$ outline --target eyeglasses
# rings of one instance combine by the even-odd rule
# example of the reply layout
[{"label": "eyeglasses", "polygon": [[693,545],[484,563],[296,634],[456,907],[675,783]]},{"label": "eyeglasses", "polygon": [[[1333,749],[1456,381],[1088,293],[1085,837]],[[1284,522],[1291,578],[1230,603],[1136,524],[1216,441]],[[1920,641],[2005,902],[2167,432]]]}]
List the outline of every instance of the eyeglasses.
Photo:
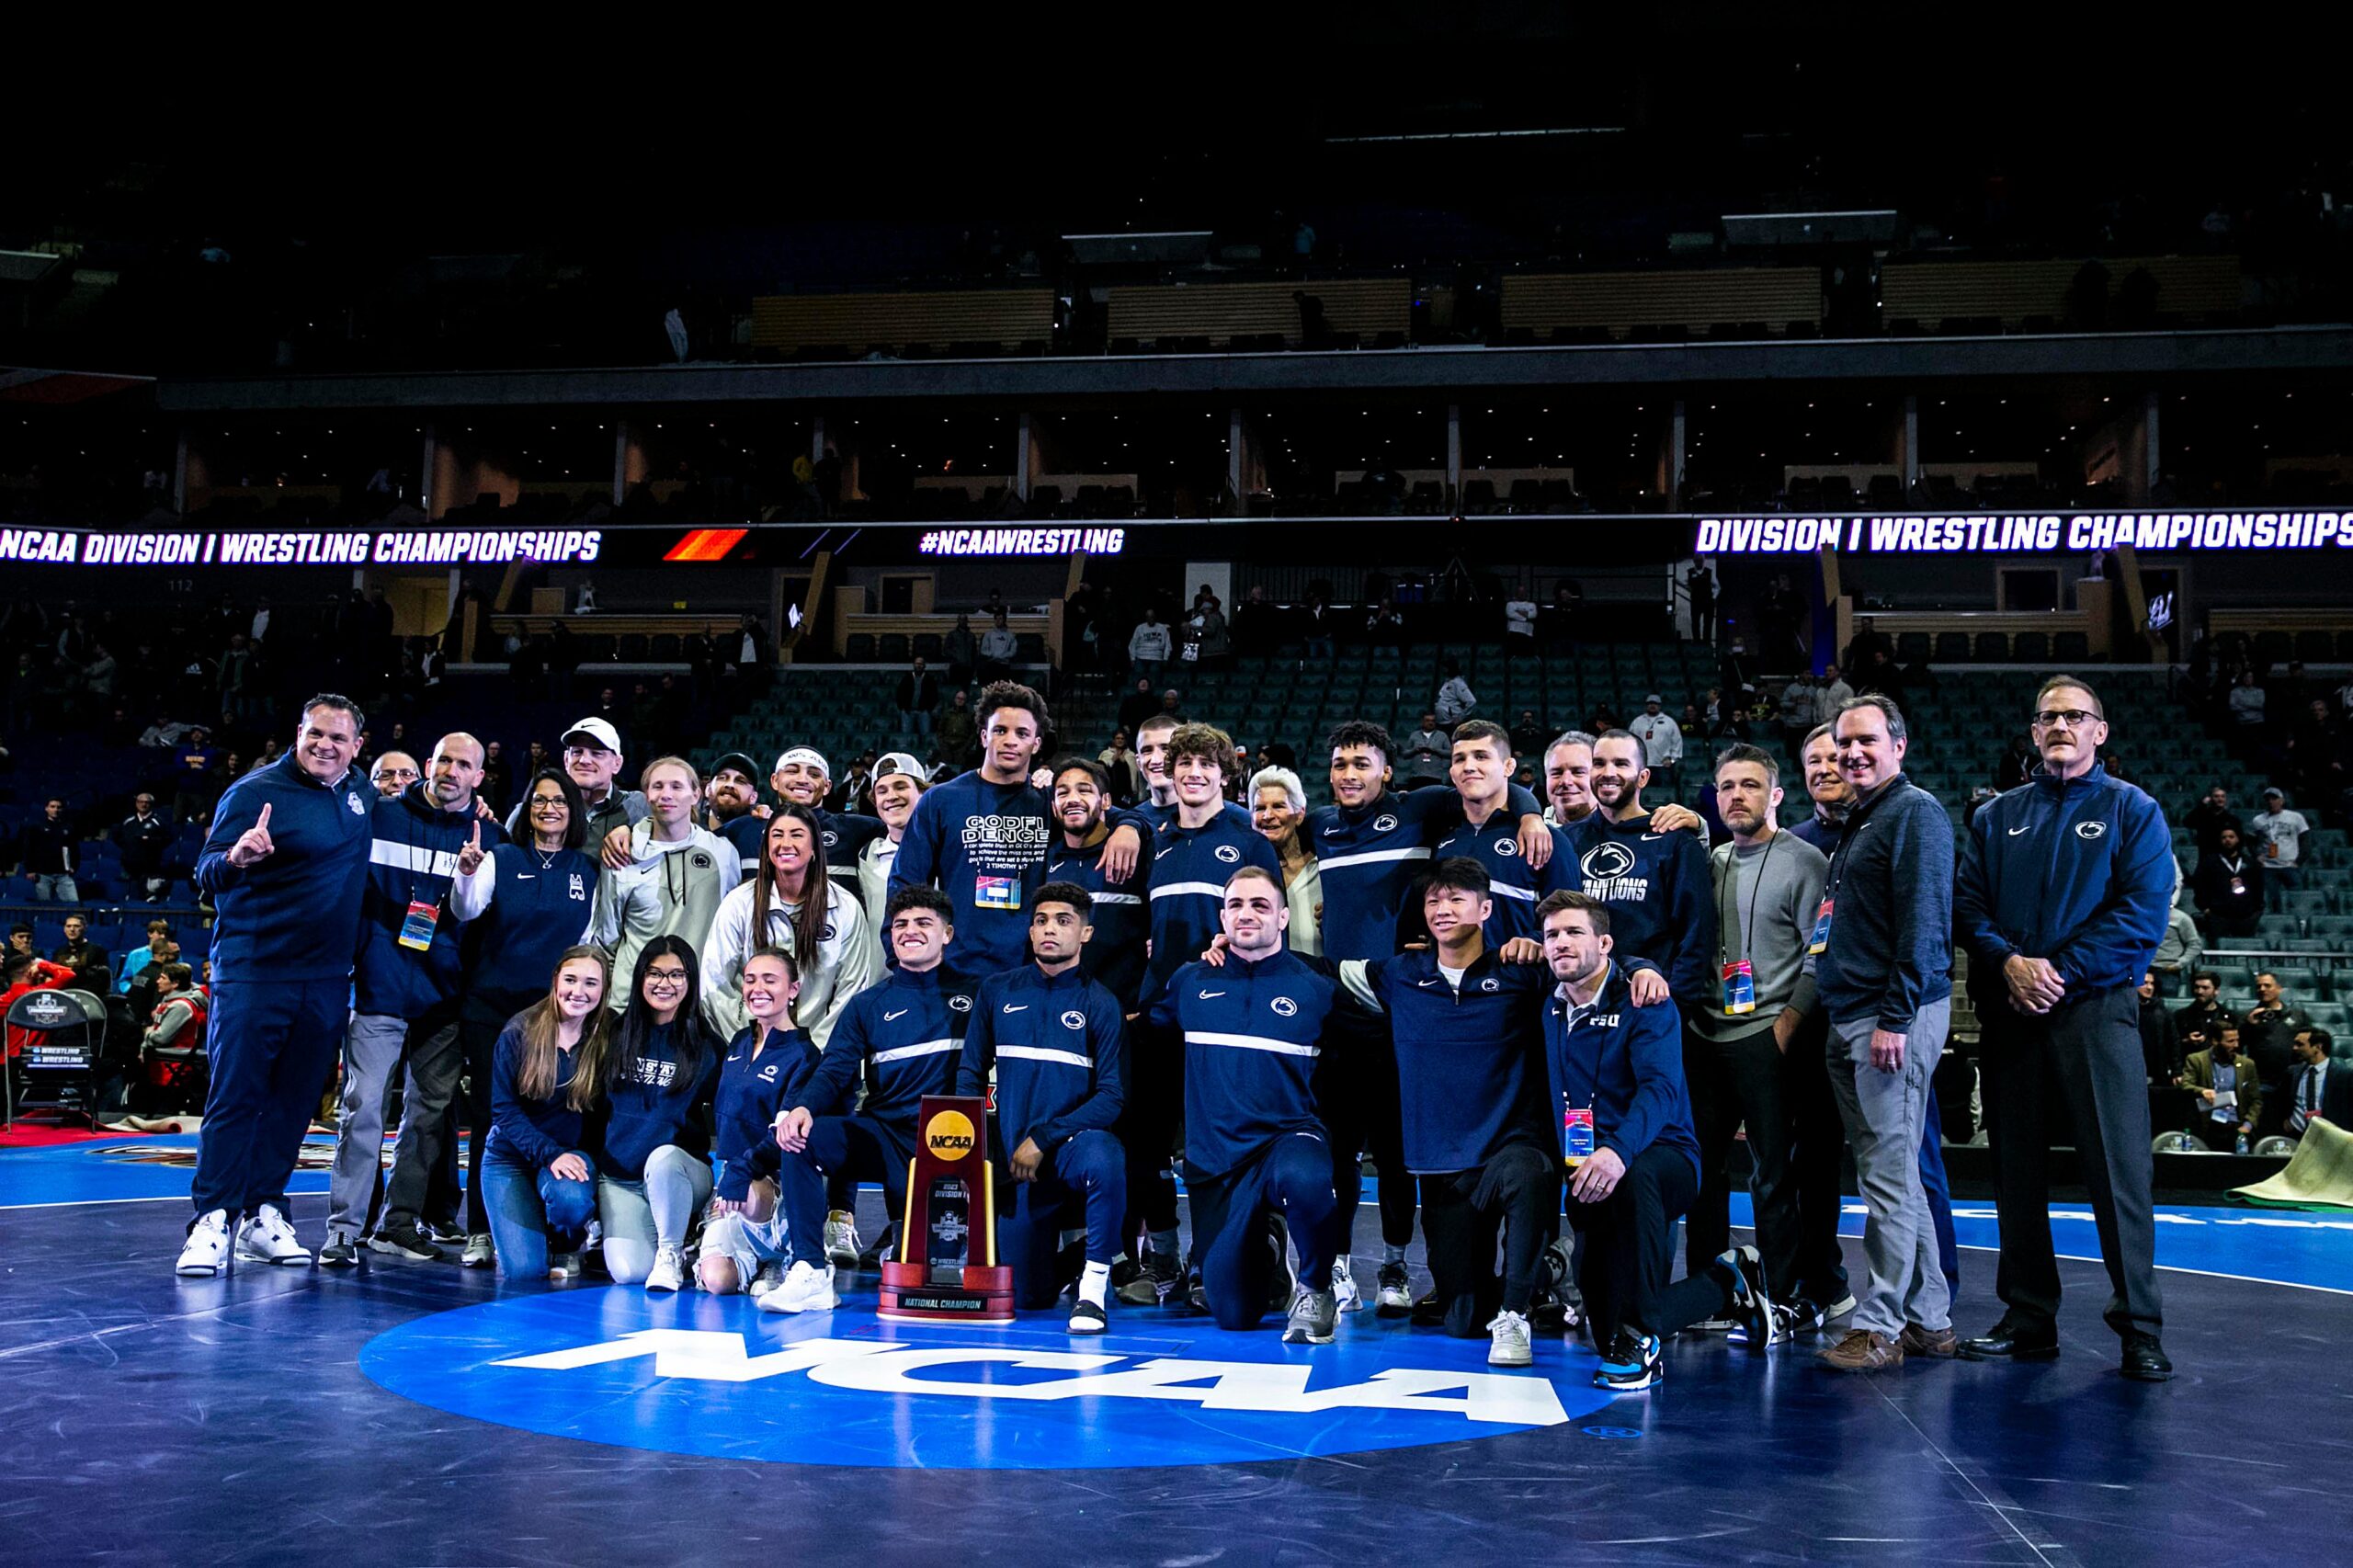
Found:
[{"label": "eyeglasses", "polygon": [[2063,724],[2071,729],[2079,729],[2101,720],[2099,714],[2081,710],[2046,710],[2039,712],[2034,721],[2037,727],[2046,729],[2057,727]]},{"label": "eyeglasses", "polygon": [[683,984],[688,977],[688,972],[682,969],[654,969],[646,971],[644,978],[648,983],[669,985]]},{"label": "eyeglasses", "polygon": [[421,777],[417,769],[392,767],[379,769],[373,777],[380,778],[392,778],[414,781]]}]

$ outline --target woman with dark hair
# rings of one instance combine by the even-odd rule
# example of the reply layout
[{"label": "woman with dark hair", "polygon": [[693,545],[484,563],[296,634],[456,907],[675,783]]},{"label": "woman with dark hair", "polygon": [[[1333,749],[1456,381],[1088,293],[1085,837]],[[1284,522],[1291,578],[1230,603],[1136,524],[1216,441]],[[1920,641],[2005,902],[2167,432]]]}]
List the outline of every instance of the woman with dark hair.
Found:
[{"label": "woman with dark hair", "polygon": [[597,1097],[595,1077],[580,1071],[584,1057],[600,1055],[612,1019],[604,1004],[609,971],[603,953],[582,944],[562,953],[542,999],[514,1017],[497,1038],[492,1070],[492,1123],[483,1158],[483,1194],[502,1278],[569,1280],[579,1273],[577,1249],[597,1208],[593,1166],[582,1148],[585,1112]]},{"label": "woman with dark hair", "polygon": [[494,1045],[513,1016],[546,994],[545,979],[563,952],[586,938],[599,872],[598,861],[584,850],[587,817],[577,787],[561,769],[542,768],[530,778],[520,807],[524,841],[500,843],[490,851],[473,873],[458,875],[451,890],[452,911],[469,925],[468,941],[474,944],[460,1019],[469,1089],[464,1108],[471,1137],[467,1192],[467,1241],[460,1261],[467,1267],[488,1267],[494,1259],[482,1176]]},{"label": "woman with dark hair", "polygon": [[654,937],[639,952],[631,998],[618,1026],[580,1066],[599,1088],[600,1101],[589,1122],[586,1142],[597,1168],[597,1187],[607,1268],[616,1284],[643,1282],[648,1291],[675,1292],[685,1283],[684,1250],[694,1219],[711,1197],[709,1115],[721,1057],[720,1043],[701,1017],[696,954],[684,938],[667,934]]},{"label": "woman with dark hair", "polygon": [[776,947],[794,955],[801,986],[791,1019],[823,1051],[838,1015],[852,995],[883,977],[880,941],[859,900],[830,881],[825,867],[821,829],[814,814],[805,807],[787,801],[775,809],[765,837],[763,874],[730,892],[721,903],[703,950],[701,984],[712,1016],[732,1036],[745,1023],[738,983],[745,958],[760,947]]}]

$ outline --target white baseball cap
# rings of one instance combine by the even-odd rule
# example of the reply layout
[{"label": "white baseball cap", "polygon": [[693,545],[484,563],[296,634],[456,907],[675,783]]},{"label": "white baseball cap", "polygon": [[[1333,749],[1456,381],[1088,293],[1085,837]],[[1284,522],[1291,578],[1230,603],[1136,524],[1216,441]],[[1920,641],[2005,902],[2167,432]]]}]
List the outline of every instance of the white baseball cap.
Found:
[{"label": "white baseball cap", "polygon": [[619,733],[609,722],[600,718],[592,716],[577,722],[567,729],[560,739],[564,745],[570,746],[576,737],[585,737],[619,756],[623,752]]}]

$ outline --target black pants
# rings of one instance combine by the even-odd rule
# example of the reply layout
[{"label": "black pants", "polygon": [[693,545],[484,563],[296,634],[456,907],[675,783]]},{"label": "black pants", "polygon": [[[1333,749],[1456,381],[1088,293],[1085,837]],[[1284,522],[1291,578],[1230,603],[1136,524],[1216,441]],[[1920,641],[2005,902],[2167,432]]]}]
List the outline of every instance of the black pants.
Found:
[{"label": "black pants", "polygon": [[1597,1203],[1579,1202],[1572,1193],[1567,1207],[1570,1222],[1584,1236],[1579,1281],[1597,1346],[1607,1348],[1620,1327],[1665,1337],[1729,1309],[1730,1298],[1722,1279],[1712,1267],[1670,1286],[1676,1220],[1687,1211],[1699,1184],[1685,1150],[1654,1144],[1639,1153],[1609,1197]]},{"label": "black pants", "polygon": [[469,990],[460,1005],[460,1029],[466,1088],[458,1107],[470,1134],[466,1155],[464,1227],[470,1235],[486,1234],[489,1230],[482,1187],[482,1164],[490,1124],[490,1098],[494,1052],[497,1038],[515,1015],[538,1001],[544,992],[515,993]]},{"label": "black pants", "polygon": [[1769,1275],[1777,1300],[1798,1295],[1824,1306],[1836,1303],[1847,1294],[1847,1279],[1838,1232],[1841,1216],[1845,1133],[1826,1069],[1824,1020],[1818,1011],[1801,1026],[1782,1061],[1784,1101],[1790,1114],[1794,1141],[1788,1171],[1795,1187],[1796,1251],[1793,1279]]},{"label": "black pants", "polygon": [[[1131,1027],[1126,1099],[1116,1131],[1125,1156],[1128,1216],[1122,1222],[1122,1241],[1131,1241],[1139,1231],[1166,1233],[1177,1229],[1176,1192],[1172,1165],[1182,1123],[1185,1044],[1177,1031],[1154,1028],[1140,1016]],[[1196,1252],[1199,1246],[1199,1218],[1196,1210]]]},{"label": "black pants", "polygon": [[[1528,1312],[1543,1253],[1553,1233],[1560,1196],[1556,1160],[1546,1149],[1518,1143],[1497,1151],[1481,1168],[1449,1173],[1421,1173],[1419,1179],[1428,1262],[1449,1334],[1466,1337],[1481,1333],[1498,1307],[1524,1314]],[[1499,1279],[1494,1267],[1498,1227],[1503,1228],[1505,1271]]]},{"label": "black pants", "polygon": [[1753,1169],[1749,1184],[1756,1240],[1771,1286],[1786,1292],[1795,1286],[1800,1271],[1798,1188],[1790,1168],[1795,1139],[1784,1061],[1769,1026],[1730,1042],[1712,1041],[1686,1028],[1684,1044],[1685,1070],[1701,1154],[1701,1186],[1686,1221],[1686,1273],[1696,1275],[1731,1245],[1726,1165],[1737,1132],[1745,1124],[1747,1147]]},{"label": "black pants", "polygon": [[1349,1247],[1360,1199],[1362,1157],[1370,1153],[1379,1177],[1378,1200],[1383,1243],[1402,1248],[1412,1241],[1416,1200],[1415,1179],[1405,1168],[1402,1139],[1402,1111],[1393,1043],[1387,1017],[1347,1014],[1336,1017],[1332,1026],[1338,1037],[1320,1060],[1315,1084],[1318,1114],[1330,1134],[1334,1163],[1334,1185],[1340,1207],[1342,1252]]},{"label": "black pants", "polygon": [[2009,1312],[2040,1326],[2054,1321],[2062,1295],[2049,1218],[2049,1164],[2054,1096],[2063,1104],[2113,1290],[2104,1316],[2117,1332],[2159,1333],[2162,1315],[2154,1262],[2153,1154],[2134,992],[2120,987],[2072,998],[2043,1017],[2021,1015],[1999,1001],[1983,1008],[1980,1055],[2001,1239],[1996,1291]]}]

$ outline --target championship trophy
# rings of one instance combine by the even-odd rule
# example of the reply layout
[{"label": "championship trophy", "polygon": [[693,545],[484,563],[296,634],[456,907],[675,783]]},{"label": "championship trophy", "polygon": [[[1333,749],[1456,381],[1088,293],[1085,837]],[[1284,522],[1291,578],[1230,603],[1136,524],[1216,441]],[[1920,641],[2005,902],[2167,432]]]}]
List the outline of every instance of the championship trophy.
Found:
[{"label": "championship trophy", "polygon": [[1015,1321],[1012,1267],[998,1262],[995,1250],[994,1182],[987,1149],[987,1101],[980,1096],[924,1096],[919,1107],[919,1146],[910,1164],[905,1212],[899,1231],[897,1258],[882,1263],[878,1316],[894,1321],[1009,1324]]}]

